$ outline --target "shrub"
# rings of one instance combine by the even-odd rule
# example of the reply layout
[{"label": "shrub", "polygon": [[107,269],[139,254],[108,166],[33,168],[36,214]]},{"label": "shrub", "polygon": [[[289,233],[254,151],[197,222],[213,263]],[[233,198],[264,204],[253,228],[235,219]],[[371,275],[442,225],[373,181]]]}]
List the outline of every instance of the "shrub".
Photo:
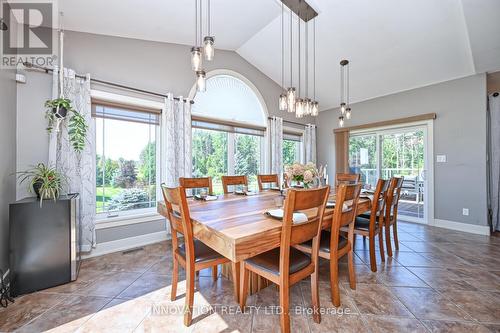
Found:
[{"label": "shrub", "polygon": [[145,208],[149,208],[149,196],[147,192],[141,189],[135,188],[123,190],[120,194],[113,197],[108,204],[109,210],[128,210]]}]

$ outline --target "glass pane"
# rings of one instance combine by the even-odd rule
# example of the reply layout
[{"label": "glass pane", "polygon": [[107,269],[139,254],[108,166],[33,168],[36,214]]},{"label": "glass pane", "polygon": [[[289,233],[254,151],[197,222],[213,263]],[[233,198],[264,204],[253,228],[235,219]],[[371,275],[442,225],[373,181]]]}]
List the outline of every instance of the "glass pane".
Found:
[{"label": "glass pane", "polygon": [[212,177],[214,193],[219,194],[223,193],[221,180],[221,176],[227,174],[228,167],[227,152],[228,133],[210,130],[193,128],[192,132],[193,134],[192,150],[193,160],[193,177]]},{"label": "glass pane", "polygon": [[156,207],[156,202],[156,125],[118,120],[96,118],[96,213],[124,211]]},{"label": "glass pane", "polygon": [[380,135],[382,154],[382,168],[381,172],[384,179],[388,179],[395,176],[404,176],[404,179],[400,202],[398,209],[398,214],[420,218],[424,218],[424,207],[423,203],[424,185],[424,134],[423,130],[411,130],[404,132]]},{"label": "glass pane", "polygon": [[356,136],[351,136],[349,142],[349,163],[350,173],[361,173],[361,181],[365,184],[367,188],[375,188],[378,179],[377,164],[376,135],[360,135]]},{"label": "glass pane", "polygon": [[284,166],[290,165],[294,163],[295,162],[300,162],[300,142],[296,141],[288,140],[283,140],[283,162]]},{"label": "glass pane", "polygon": [[257,136],[241,134],[235,134],[235,175],[245,175],[248,177],[249,189],[254,190],[258,190],[257,176],[260,171],[260,159],[261,155],[260,151],[261,145],[261,137]]}]

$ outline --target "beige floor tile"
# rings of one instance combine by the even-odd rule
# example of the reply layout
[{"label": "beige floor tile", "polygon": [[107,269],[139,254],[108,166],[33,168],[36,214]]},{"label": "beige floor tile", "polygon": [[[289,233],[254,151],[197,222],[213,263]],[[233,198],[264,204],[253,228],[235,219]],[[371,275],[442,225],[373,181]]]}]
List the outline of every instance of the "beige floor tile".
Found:
[{"label": "beige floor tile", "polygon": [[404,332],[423,333],[428,331],[423,324],[417,319],[405,318],[384,317],[382,316],[372,315],[370,316],[364,316],[364,319],[371,332],[375,333],[390,332]]},{"label": "beige floor tile", "polygon": [[396,297],[391,292],[388,288],[380,284],[357,284],[356,290],[346,289],[349,295],[353,300],[357,308],[361,314],[368,314],[383,315],[403,317],[412,317],[412,315]]}]

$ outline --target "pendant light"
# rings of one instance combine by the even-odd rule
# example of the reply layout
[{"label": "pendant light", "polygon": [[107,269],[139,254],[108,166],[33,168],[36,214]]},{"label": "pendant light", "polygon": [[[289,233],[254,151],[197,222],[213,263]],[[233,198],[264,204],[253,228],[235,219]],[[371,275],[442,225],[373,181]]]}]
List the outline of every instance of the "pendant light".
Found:
[{"label": "pendant light", "polygon": [[349,85],[349,61],[344,59],[344,60],[340,61],[340,98],[341,102],[340,105],[340,109],[339,126],[342,127],[344,126],[345,119],[351,119],[351,110],[348,103]]},{"label": "pendant light", "polygon": [[208,0],[207,19],[207,27],[208,35],[204,37],[203,44],[204,42],[204,51],[205,59],[208,61],[212,61],[214,57],[215,49],[214,47],[215,43],[215,37],[211,35],[211,0]]},{"label": "pendant light", "polygon": [[[282,1],[281,4],[281,88],[284,89],[284,5]],[[287,110],[288,106],[287,97],[286,91],[284,91],[280,94],[279,101],[279,111],[283,111]]]},{"label": "pendant light", "polygon": [[199,45],[199,39],[201,27],[199,28],[198,22],[200,19],[200,27],[201,25],[201,16],[199,13],[198,6],[201,12],[201,0],[195,0],[195,43],[191,50],[191,69],[195,72],[202,70],[202,51]]},{"label": "pendant light", "polygon": [[304,100],[304,115],[311,115],[312,111],[312,101],[309,97],[309,50],[309,28],[308,30],[309,23],[305,21],[305,96],[306,96]]},{"label": "pendant light", "polygon": [[290,10],[290,86],[287,90],[287,99],[288,113],[292,113],[296,112],[296,90],[294,86],[293,88],[293,19],[292,10]]},{"label": "pendant light", "polygon": [[316,100],[316,18],[314,18],[313,25],[313,100],[311,104],[311,115],[314,116],[318,116],[319,114],[319,104]]},{"label": "pendant light", "polygon": [[203,70],[201,70],[196,72],[197,79],[196,83],[198,92],[205,92],[206,90],[206,72]]},{"label": "pendant light", "polygon": [[304,101],[301,97],[301,22],[300,15],[297,16],[298,26],[298,92],[296,100],[296,117],[301,119],[304,115]]}]

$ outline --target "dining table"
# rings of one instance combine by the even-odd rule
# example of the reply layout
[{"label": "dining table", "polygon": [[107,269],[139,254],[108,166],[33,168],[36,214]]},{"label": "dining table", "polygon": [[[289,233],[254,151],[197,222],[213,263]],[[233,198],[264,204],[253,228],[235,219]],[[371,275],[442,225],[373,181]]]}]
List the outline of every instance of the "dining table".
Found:
[{"label": "dining table", "polygon": [[[230,260],[232,264],[226,265],[222,268],[222,273],[233,281],[236,300],[239,294],[240,278],[240,265],[242,261],[280,246],[282,225],[281,221],[266,214],[267,211],[281,207],[283,203],[283,198],[280,191],[268,190],[248,195],[243,195],[234,193],[218,195],[217,200],[212,201],[198,200],[192,197],[187,199],[193,228],[193,236],[200,241]],[[249,292],[254,293],[270,284],[270,282],[255,275],[250,278]],[[372,202],[368,196],[362,196],[358,203],[358,210],[360,214],[369,210]],[[158,201],[157,209],[158,213],[167,218],[167,210],[164,201]],[[333,208],[326,208],[325,216],[333,212]],[[304,214],[313,216],[315,212],[304,210]],[[329,201],[334,202],[336,196],[331,194]]]}]

